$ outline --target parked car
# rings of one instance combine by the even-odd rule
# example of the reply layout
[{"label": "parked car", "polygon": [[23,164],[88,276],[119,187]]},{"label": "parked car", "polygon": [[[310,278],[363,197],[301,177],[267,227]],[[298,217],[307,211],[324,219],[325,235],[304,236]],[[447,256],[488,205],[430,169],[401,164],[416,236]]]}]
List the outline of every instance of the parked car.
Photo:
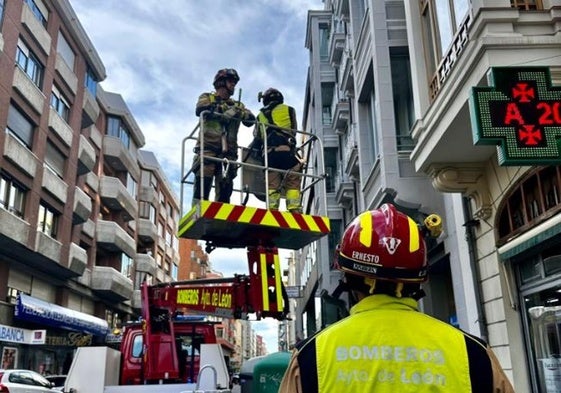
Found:
[{"label": "parked car", "polygon": [[19,369],[0,369],[0,393],[26,393],[30,392],[37,393],[53,393],[52,383],[40,374],[34,371]]},{"label": "parked car", "polygon": [[66,375],[48,375],[44,377],[46,379],[53,384],[53,389],[62,391],[67,377]]}]

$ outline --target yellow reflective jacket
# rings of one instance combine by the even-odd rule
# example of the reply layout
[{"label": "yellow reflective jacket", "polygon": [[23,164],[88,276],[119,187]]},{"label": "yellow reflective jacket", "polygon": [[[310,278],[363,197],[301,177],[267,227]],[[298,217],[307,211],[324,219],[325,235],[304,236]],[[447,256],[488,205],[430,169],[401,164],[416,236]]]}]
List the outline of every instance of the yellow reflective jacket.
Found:
[{"label": "yellow reflective jacket", "polygon": [[484,342],[441,321],[417,311],[417,302],[409,297],[400,299],[387,295],[377,294],[365,298],[352,308],[350,316],[328,327],[296,348],[278,393],[299,392],[305,393],[360,392],[393,393],[417,392],[492,393],[513,393],[513,389],[496,358]]}]

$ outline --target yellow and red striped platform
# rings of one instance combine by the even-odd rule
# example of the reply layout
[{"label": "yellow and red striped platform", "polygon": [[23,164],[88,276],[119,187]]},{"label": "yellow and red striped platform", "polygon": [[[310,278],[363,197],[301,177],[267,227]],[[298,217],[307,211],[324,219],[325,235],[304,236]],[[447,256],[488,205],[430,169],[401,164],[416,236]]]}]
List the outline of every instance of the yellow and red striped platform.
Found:
[{"label": "yellow and red striped platform", "polygon": [[330,220],[326,217],[295,213],[202,200],[196,205],[179,221],[178,237],[210,241],[218,247],[236,248],[261,245],[266,244],[285,249],[299,249],[324,236],[330,232]]}]

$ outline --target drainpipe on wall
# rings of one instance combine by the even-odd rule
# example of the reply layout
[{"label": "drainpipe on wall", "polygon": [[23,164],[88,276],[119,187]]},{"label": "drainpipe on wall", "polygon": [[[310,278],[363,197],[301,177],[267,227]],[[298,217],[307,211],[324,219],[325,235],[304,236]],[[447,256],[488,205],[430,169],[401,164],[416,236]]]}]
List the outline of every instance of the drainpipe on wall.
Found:
[{"label": "drainpipe on wall", "polygon": [[480,224],[478,219],[473,218],[470,202],[468,198],[462,196],[462,203],[464,214],[465,223],[463,225],[465,228],[465,237],[468,248],[470,267],[472,271],[472,278],[477,310],[477,320],[482,337],[486,342],[488,339],[488,333],[486,321],[484,313],[482,310],[480,278],[479,270],[477,264],[478,256],[477,258],[476,238],[474,232],[474,228]]}]

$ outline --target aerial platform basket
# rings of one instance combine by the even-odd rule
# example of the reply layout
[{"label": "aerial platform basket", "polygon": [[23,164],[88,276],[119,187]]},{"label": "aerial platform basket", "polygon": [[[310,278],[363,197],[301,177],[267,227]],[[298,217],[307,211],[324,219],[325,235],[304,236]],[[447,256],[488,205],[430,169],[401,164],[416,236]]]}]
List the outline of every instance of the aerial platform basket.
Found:
[{"label": "aerial platform basket", "polygon": [[326,217],[280,211],[268,209],[201,200],[180,220],[178,231],[178,237],[207,241],[213,243],[216,247],[241,248],[264,245],[273,246],[280,248],[297,250],[328,234],[330,230],[330,220]]}]

